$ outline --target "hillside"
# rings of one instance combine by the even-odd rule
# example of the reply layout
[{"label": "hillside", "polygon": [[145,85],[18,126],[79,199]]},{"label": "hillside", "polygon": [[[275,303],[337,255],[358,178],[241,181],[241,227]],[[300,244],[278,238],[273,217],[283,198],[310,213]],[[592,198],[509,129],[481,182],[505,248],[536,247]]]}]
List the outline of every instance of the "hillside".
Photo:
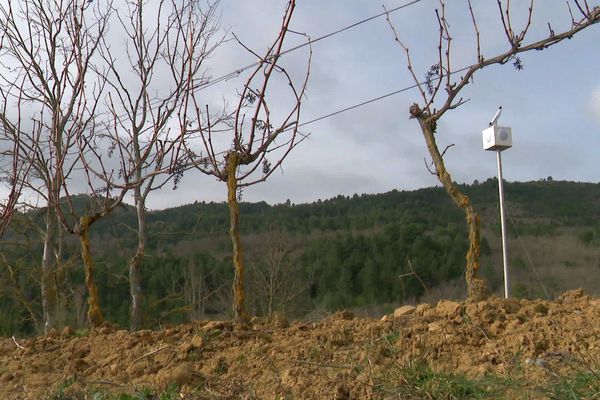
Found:
[{"label": "hillside", "polygon": [[[385,313],[404,303],[464,298],[463,270],[466,247],[466,231],[463,216],[439,187],[413,191],[395,191],[374,195],[342,196],[309,204],[294,205],[289,202],[272,206],[265,203],[241,203],[242,227],[248,264],[248,306],[253,315],[267,315],[275,312],[292,317],[313,318],[341,309],[351,309],[362,315]],[[547,181],[509,184],[505,185],[510,231],[509,252],[514,295],[527,298],[552,298],[565,290],[581,287],[588,293],[598,295],[600,284],[600,184]],[[227,232],[228,214],[225,204],[197,202],[186,206],[151,212],[148,219],[149,245],[143,275],[146,326],[150,327],[199,319],[227,317],[230,307],[230,286],[232,272]],[[17,218],[2,246],[4,266],[0,272],[4,287],[0,288],[0,334],[34,333],[38,328],[32,316],[40,313],[37,266],[41,257],[40,236],[32,226],[42,221],[33,214]],[[97,265],[97,278],[102,306],[108,321],[128,327],[128,300],[127,261],[135,244],[135,216],[132,207],[124,206],[92,229],[93,252]],[[502,285],[496,180],[464,186],[482,217],[482,274],[497,293]],[[62,266],[56,280],[61,293],[62,323],[76,328],[84,325],[85,292],[77,241],[66,235],[63,247]],[[85,197],[81,197],[79,207],[85,207]]]}]

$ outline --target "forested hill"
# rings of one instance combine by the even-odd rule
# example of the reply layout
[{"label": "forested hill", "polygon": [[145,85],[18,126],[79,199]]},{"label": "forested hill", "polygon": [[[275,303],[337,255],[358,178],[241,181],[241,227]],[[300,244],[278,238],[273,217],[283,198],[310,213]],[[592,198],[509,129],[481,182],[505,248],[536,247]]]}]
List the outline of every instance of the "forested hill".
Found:
[{"label": "forested hill", "polygon": [[[369,311],[412,301],[464,296],[462,277],[467,246],[464,216],[440,187],[412,191],[392,191],[384,194],[343,196],[307,204],[241,203],[241,225],[247,263],[248,307],[254,315],[281,312],[296,316],[347,308]],[[600,184],[545,181],[505,184],[505,190],[510,232],[509,255],[513,279],[513,294],[526,297],[547,297],[569,288],[582,286],[592,293],[600,286]],[[149,213],[147,224],[149,239],[143,271],[144,307],[147,327],[229,313],[233,270],[230,259],[231,247],[228,237],[228,211],[225,203],[196,203]],[[30,226],[41,223],[41,218],[30,215],[16,218],[12,231],[5,236],[1,251],[5,259],[0,278],[6,287],[0,289],[0,333],[35,330],[30,314],[40,312],[38,272],[41,256],[40,234]],[[97,279],[102,307],[108,319],[126,326],[129,307],[127,265],[136,243],[135,209],[125,205],[92,228],[92,252],[97,264]],[[490,179],[485,182],[461,187],[471,198],[482,219],[482,274],[495,291],[502,286],[497,181]],[[64,310],[64,323],[74,326],[84,323],[85,293],[77,240],[66,235],[63,250],[63,265],[56,279]],[[83,208],[87,199],[81,196],[78,201]]]},{"label": "forested hill", "polygon": [[[276,221],[278,228],[291,232],[308,233],[314,231],[355,231],[393,223],[402,223],[408,218],[412,221],[417,220],[434,228],[462,218],[462,212],[454,206],[442,188],[428,188],[412,191],[393,191],[381,194],[368,194],[336,197],[328,200],[296,205],[289,202],[272,206],[265,203],[241,203],[242,227],[245,233],[264,232]],[[507,208],[515,213],[539,223],[544,222],[541,226],[556,227],[566,225],[593,226],[600,215],[600,184],[547,181],[521,183],[506,183],[505,190]],[[194,232],[199,235],[218,232],[226,232],[228,220],[228,211],[225,203],[213,203],[197,202],[189,205],[154,212],[150,220],[160,224],[162,230]],[[498,192],[496,179],[489,179],[485,182],[461,187],[471,198],[477,210],[486,215],[497,208]]]}]

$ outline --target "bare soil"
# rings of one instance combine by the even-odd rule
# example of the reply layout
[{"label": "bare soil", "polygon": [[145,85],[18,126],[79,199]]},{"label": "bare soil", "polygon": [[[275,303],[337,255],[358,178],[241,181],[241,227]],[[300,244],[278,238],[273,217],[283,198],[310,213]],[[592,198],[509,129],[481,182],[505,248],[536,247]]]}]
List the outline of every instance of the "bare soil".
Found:
[{"label": "bare soil", "polygon": [[68,329],[44,337],[0,339],[0,399],[68,399],[91,398],[93,393],[132,393],[146,387],[159,392],[173,385],[179,386],[178,399],[236,399],[368,399],[391,398],[389,380],[396,379],[395,385],[401,385],[403,380],[390,376],[390,372],[419,361],[438,372],[462,373],[473,379],[492,373],[496,376],[511,376],[519,372],[532,387],[547,385],[570,371],[587,367],[600,360],[600,299],[590,297],[578,290],[565,293],[555,301],[537,301],[493,298],[480,302],[461,302],[441,301],[434,305],[425,304],[398,309],[396,314],[377,319],[358,318],[349,312],[339,312],[319,322],[288,322],[281,318],[269,320],[256,318],[246,325],[227,321],[205,321],[152,331],[129,332],[109,325],[78,335]]}]

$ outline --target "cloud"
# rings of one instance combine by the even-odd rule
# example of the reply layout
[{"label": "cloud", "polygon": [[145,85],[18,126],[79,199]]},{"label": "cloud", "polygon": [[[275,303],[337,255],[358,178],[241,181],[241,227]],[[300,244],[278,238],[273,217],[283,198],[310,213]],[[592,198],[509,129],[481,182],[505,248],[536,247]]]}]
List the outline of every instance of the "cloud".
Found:
[{"label": "cloud", "polygon": [[600,124],[600,84],[593,89],[590,95],[587,105],[588,111],[591,116],[593,120]]}]

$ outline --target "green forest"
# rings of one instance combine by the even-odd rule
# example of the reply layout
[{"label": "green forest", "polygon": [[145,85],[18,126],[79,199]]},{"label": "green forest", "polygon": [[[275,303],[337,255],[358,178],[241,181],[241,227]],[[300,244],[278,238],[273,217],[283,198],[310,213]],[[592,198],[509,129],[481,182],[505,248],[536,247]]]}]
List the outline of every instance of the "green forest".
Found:
[{"label": "green forest", "polygon": [[[463,212],[455,206],[440,187],[416,190],[337,197],[308,204],[240,203],[241,229],[247,260],[247,309],[254,316],[281,314],[289,318],[311,318],[340,309],[349,309],[366,314],[388,311],[399,304],[465,297],[464,273],[467,238]],[[552,297],[567,289],[582,286],[589,292],[600,286],[600,184],[561,182],[549,178],[537,182],[507,183],[505,187],[509,224],[509,257],[513,278],[512,293],[520,297]],[[196,202],[185,206],[149,212],[147,253],[142,270],[144,327],[152,328],[199,319],[226,318],[231,314],[233,268],[231,264],[231,245],[228,235],[229,214],[225,203]],[[0,255],[0,335],[29,335],[43,331],[39,265],[42,255],[43,209],[16,215],[2,241]],[[124,204],[91,230],[91,240],[101,307],[107,321],[128,328],[130,302],[128,276],[128,262],[136,247],[135,208]],[[86,327],[86,294],[83,269],[77,239],[64,233],[61,243],[60,265],[53,277],[60,326]],[[502,286],[499,213],[497,205],[497,179],[460,186],[471,198],[482,219],[482,275],[492,290],[499,294]],[[80,196],[75,199],[78,207],[87,207],[91,198]]]}]

